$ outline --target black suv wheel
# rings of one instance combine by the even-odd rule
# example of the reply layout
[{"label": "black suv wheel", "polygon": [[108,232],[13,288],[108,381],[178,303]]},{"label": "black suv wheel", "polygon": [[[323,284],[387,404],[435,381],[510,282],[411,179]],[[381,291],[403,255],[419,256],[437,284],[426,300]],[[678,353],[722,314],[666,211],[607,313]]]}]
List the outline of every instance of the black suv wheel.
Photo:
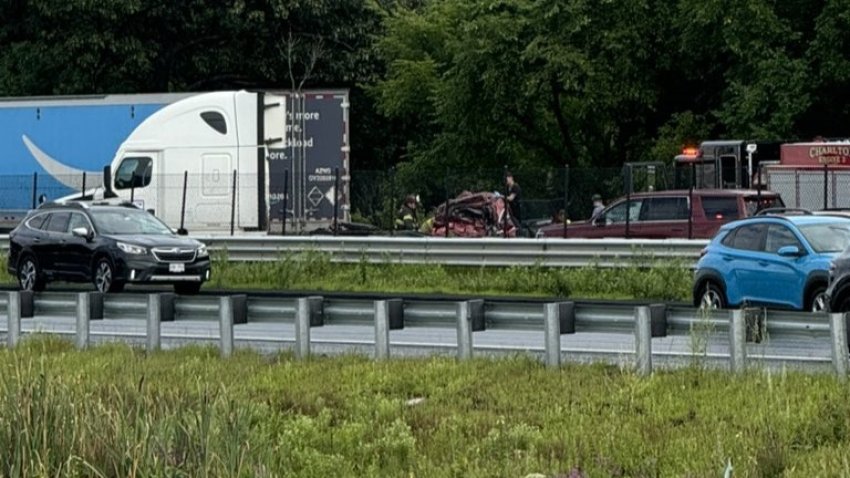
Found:
[{"label": "black suv wheel", "polygon": [[103,257],[97,261],[92,275],[94,284],[97,290],[104,293],[109,292],[119,292],[123,290],[124,286],[123,282],[117,280],[115,276],[114,269],[111,261],[107,258]]},{"label": "black suv wheel", "polygon": [[25,255],[19,262],[17,270],[17,278],[21,290],[30,291],[39,291],[43,290],[45,286],[45,282],[37,262],[34,257],[30,255]]}]

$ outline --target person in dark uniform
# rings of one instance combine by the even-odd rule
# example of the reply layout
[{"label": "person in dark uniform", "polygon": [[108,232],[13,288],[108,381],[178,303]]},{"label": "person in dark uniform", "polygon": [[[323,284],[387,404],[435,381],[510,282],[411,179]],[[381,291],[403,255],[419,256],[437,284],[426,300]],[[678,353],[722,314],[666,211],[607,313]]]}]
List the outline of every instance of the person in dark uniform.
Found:
[{"label": "person in dark uniform", "polygon": [[506,172],[505,176],[506,186],[506,197],[511,216],[516,226],[519,228],[521,223],[521,207],[520,203],[521,199],[521,189],[518,183],[516,183],[511,172]]},{"label": "person in dark uniform", "polygon": [[408,195],[399,210],[395,222],[395,226],[397,230],[419,230],[419,223],[416,197],[412,195]]}]

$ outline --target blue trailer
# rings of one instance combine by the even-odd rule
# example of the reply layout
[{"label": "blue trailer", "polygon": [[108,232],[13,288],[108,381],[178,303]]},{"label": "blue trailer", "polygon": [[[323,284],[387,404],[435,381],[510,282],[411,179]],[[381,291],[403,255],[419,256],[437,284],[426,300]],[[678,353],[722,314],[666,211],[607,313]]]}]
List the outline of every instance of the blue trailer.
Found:
[{"label": "blue trailer", "polygon": [[[193,93],[9,98],[0,98],[0,229],[15,224],[25,212],[45,200],[52,200],[101,186],[103,169],[116,161],[118,152],[145,121],[168,106],[201,94]],[[266,148],[267,184],[260,188],[260,215],[265,217],[257,223],[269,231],[284,218],[291,223],[290,230],[326,227],[337,213],[339,221],[349,218],[348,189],[349,167],[348,90],[306,91],[296,95],[284,91],[267,93],[287,98],[286,138]],[[249,118],[247,114],[240,121],[242,125],[250,121],[262,122],[262,114]],[[151,126],[148,121],[147,130],[149,139]]]}]

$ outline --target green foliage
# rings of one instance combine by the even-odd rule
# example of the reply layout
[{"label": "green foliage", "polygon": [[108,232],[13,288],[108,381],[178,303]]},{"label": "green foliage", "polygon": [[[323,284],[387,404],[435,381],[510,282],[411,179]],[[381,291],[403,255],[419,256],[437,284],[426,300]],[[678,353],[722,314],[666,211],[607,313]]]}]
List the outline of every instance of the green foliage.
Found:
[{"label": "green foliage", "polygon": [[4,450],[0,468],[2,476],[254,476],[436,476],[563,476],[578,468],[589,476],[722,476],[727,462],[732,462],[735,476],[843,476],[850,473],[846,459],[849,450],[850,402],[847,387],[831,376],[765,371],[730,377],[727,372],[693,368],[641,377],[609,366],[566,365],[556,372],[527,357],[458,362],[444,357],[376,362],[354,356],[295,361],[291,356],[265,357],[242,351],[224,361],[210,348],[189,347],[150,355],[127,346],[109,345],[78,353],[67,341],[39,336],[25,340],[17,350],[0,349],[0,450]]},{"label": "green foliage", "polygon": [[537,296],[591,298],[626,298],[689,301],[692,278],[690,270],[684,262],[645,259],[625,268],[551,268],[542,266],[480,267],[445,266],[436,264],[417,265],[391,262],[371,263],[364,258],[353,264],[331,263],[328,255],[316,252],[307,252],[302,254],[286,254],[276,261],[258,263],[228,262],[220,256],[214,256],[214,272],[209,287],[216,288],[298,290],[357,291],[412,293],[428,293]]}]

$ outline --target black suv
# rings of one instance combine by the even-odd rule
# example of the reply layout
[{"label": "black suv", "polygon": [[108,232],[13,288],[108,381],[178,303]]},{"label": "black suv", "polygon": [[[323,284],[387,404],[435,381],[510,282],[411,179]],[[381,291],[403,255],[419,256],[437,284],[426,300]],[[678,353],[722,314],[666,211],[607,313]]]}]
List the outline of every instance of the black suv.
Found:
[{"label": "black suv", "polygon": [[210,275],[210,261],[206,246],[199,241],[178,235],[153,215],[128,203],[117,205],[71,202],[67,203],[48,203],[29,213],[9,235],[10,249],[8,260],[8,271],[17,277],[21,289],[39,291],[50,281],[92,282],[100,292],[119,292],[127,283],[152,283],[173,284],[176,292],[186,294],[197,293]]}]

